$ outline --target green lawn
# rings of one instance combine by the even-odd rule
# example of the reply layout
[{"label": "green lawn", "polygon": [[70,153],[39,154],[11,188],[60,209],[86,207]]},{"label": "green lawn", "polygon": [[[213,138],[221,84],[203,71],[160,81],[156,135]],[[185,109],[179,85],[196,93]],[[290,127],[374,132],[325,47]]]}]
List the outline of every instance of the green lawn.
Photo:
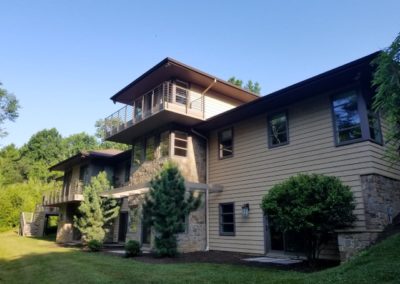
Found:
[{"label": "green lawn", "polygon": [[11,283],[133,283],[325,283],[400,283],[400,235],[395,236],[364,253],[353,261],[342,266],[316,273],[306,273],[283,271],[275,269],[255,268],[228,265],[206,264],[146,264],[128,259],[100,254],[82,252],[76,249],[60,248],[50,241],[19,237],[12,232],[0,233],[0,283]]}]

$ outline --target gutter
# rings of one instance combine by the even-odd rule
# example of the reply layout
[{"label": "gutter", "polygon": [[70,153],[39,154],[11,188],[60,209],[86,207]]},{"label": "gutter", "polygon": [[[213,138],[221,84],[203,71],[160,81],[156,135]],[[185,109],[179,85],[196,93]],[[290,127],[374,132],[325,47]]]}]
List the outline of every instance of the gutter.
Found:
[{"label": "gutter", "polygon": [[[191,132],[205,140],[206,144],[206,175],[205,179],[206,179],[205,183],[208,185],[209,181],[209,141],[207,137],[198,132],[192,128]],[[209,186],[207,186],[206,191],[205,189],[206,195],[206,200],[205,204],[206,208],[206,246],[205,251],[209,251]]]}]

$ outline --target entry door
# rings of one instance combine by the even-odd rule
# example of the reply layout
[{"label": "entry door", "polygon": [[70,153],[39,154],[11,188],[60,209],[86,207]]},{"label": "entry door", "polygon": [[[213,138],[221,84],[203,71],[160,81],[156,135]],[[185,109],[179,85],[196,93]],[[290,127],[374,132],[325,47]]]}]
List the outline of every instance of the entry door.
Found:
[{"label": "entry door", "polygon": [[119,234],[118,241],[121,242],[125,242],[126,238],[127,231],[128,225],[128,212],[122,212],[120,213],[119,228]]}]

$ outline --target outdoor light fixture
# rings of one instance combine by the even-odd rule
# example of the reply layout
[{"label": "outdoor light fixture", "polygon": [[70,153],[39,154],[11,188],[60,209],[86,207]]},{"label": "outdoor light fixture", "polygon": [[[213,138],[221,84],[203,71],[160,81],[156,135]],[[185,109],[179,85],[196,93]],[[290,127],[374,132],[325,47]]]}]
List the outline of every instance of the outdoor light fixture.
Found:
[{"label": "outdoor light fixture", "polygon": [[245,204],[243,204],[242,207],[242,216],[246,218],[249,216],[249,210],[250,212],[249,204],[247,203]]}]

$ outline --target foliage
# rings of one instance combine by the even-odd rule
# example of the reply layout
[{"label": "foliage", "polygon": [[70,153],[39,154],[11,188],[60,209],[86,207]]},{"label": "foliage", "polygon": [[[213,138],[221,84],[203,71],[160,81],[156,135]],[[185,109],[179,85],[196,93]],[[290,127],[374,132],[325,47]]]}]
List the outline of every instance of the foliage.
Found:
[{"label": "foliage", "polygon": [[167,163],[158,175],[150,182],[150,192],[146,195],[143,207],[143,219],[146,224],[153,227],[155,231],[155,247],[157,255],[162,256],[173,256],[177,254],[177,245],[176,234],[184,230],[184,224],[183,220],[188,216],[190,212],[197,209],[200,204],[200,198],[195,198],[193,194],[186,194],[184,180],[177,166],[171,163]]},{"label": "foliage", "polygon": [[349,186],[344,186],[338,178],[315,174],[300,174],[272,187],[270,191],[264,196],[261,206],[264,212],[268,217],[270,224],[282,232],[296,232],[304,235],[306,242],[306,249],[308,258],[312,263],[318,256],[321,245],[325,243],[329,236],[334,230],[344,228],[349,226],[356,220],[353,211],[355,207],[352,193]]},{"label": "foliage", "polygon": [[42,183],[44,182],[29,180],[31,181],[0,186],[0,229],[3,230],[17,227],[19,223],[20,212],[33,212],[35,208],[36,204],[40,204],[44,193],[54,190],[59,185],[56,183]]},{"label": "foliage", "polygon": [[103,247],[103,243],[98,240],[94,239],[93,239],[89,241],[88,240],[87,247],[88,247],[90,251],[95,252],[96,252],[100,251]]},{"label": "foliage", "polygon": [[[20,107],[18,101],[14,95],[10,93],[5,89],[0,87],[0,125],[2,125],[6,120],[13,121],[18,117],[18,110]],[[0,127],[0,137],[3,137],[7,135],[7,133],[4,129]],[[0,81],[0,86],[2,85]]]},{"label": "foliage", "polygon": [[237,86],[246,90],[254,93],[259,95],[261,91],[261,87],[259,83],[257,82],[252,83],[254,82],[252,80],[248,80],[248,81],[244,87],[243,85],[243,81],[239,79],[238,79],[234,76],[230,77],[227,81]]},{"label": "foliage", "polygon": [[400,33],[393,42],[390,47],[382,51],[377,58],[371,63],[376,66],[376,70],[374,73],[372,83],[376,88],[376,93],[373,105],[374,110],[381,113],[384,117],[388,127],[388,131],[385,134],[386,141],[388,142],[388,155],[393,162],[400,162]]},{"label": "foliage", "polygon": [[67,158],[72,156],[82,151],[96,150],[96,149],[100,148],[100,146],[97,141],[96,137],[95,137],[84,132],[79,133],[71,135],[63,139],[63,145],[65,149],[64,152],[64,156]]},{"label": "foliage", "polygon": [[92,240],[96,240],[103,243],[106,232],[105,226],[115,218],[118,216],[119,208],[117,201],[110,198],[101,198],[100,193],[110,190],[111,187],[105,172],[100,172],[97,177],[92,177],[91,182],[84,188],[83,193],[84,200],[81,203],[78,209],[79,213],[79,217],[74,215],[74,224],[82,234],[84,243]]},{"label": "foliage", "polygon": [[111,128],[115,125],[119,125],[120,122],[115,120],[108,122],[104,119],[100,119],[95,122],[95,127],[96,129],[95,136],[102,141],[100,143],[100,148],[104,149],[108,149],[113,148],[111,149],[127,150],[131,147],[130,146],[125,144],[117,143],[118,142],[105,141],[106,134],[106,130],[107,128]]},{"label": "foliage", "polygon": [[0,150],[0,185],[5,185],[15,183],[19,183],[23,182],[24,178],[23,174],[24,170],[23,165],[20,160],[21,158],[19,149],[13,144],[11,144]]},{"label": "foliage", "polygon": [[134,240],[129,240],[125,245],[126,256],[131,257],[132,257],[136,256],[140,254],[140,243],[138,241]]}]

